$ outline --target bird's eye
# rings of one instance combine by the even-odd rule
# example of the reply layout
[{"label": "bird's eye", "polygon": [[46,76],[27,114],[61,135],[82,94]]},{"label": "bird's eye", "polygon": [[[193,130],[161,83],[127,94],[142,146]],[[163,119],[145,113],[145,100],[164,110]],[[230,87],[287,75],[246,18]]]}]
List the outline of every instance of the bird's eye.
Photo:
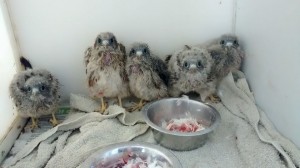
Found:
[{"label": "bird's eye", "polygon": [[189,68],[189,63],[185,62],[184,62],[183,66],[186,68]]},{"label": "bird's eye", "polygon": [[147,53],[147,49],[143,49],[143,53]]},{"label": "bird's eye", "polygon": [[198,68],[202,68],[203,66],[201,61],[199,61],[198,60],[197,65]]},{"label": "bird's eye", "polygon": [[99,38],[98,37],[97,41],[100,45],[102,42],[103,41]]},{"label": "bird's eye", "polygon": [[114,39],[112,37],[110,40],[110,43],[113,43],[114,41]]},{"label": "bird's eye", "polygon": [[133,48],[130,53],[132,54],[136,54],[134,53],[136,52]]},{"label": "bird's eye", "polygon": [[43,84],[40,89],[41,91],[45,91],[45,86]]},{"label": "bird's eye", "polygon": [[27,90],[29,93],[31,91],[31,87],[28,87]]},{"label": "bird's eye", "polygon": [[220,42],[221,45],[224,45],[225,43],[224,39],[223,41],[222,39]]},{"label": "bird's eye", "polygon": [[236,46],[238,44],[237,40],[234,40],[233,42]]}]

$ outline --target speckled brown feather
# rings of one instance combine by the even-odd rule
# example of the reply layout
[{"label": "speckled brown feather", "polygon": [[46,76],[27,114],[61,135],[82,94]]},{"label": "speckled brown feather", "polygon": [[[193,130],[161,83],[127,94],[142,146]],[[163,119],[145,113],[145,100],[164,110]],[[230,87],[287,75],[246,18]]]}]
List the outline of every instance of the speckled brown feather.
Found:
[{"label": "speckled brown feather", "polygon": [[122,97],[120,98],[126,97],[130,95],[127,75],[125,71],[125,66],[126,54],[125,47],[121,44],[118,43],[116,48],[107,48],[100,45],[96,45],[97,40],[96,38],[94,46],[90,47],[86,50],[84,59],[86,68],[87,80],[89,90],[91,97]]},{"label": "speckled brown feather", "polygon": [[[136,43],[132,45],[132,49],[142,48],[146,48],[150,51],[149,56],[141,56],[141,60],[136,62],[131,56],[127,56],[126,69],[127,73],[129,77],[129,83],[131,92],[138,98],[148,101],[154,100],[160,98],[168,96],[167,89],[167,85],[169,77],[169,73],[167,72],[167,68],[164,62],[158,57],[153,55],[150,50],[147,44],[143,43]],[[137,69],[134,72],[133,69]]]},{"label": "speckled brown feather", "polygon": [[[214,64],[211,76],[213,76],[219,80],[220,80],[226,76],[229,72],[235,71],[240,69],[242,62],[243,57],[244,59],[244,53],[240,48],[237,37],[233,35],[226,34],[221,36],[221,37],[210,44],[206,46],[207,50],[210,52],[215,63]],[[222,40],[227,40],[236,41],[236,44],[231,47],[226,47],[222,46],[221,41]]]},{"label": "speckled brown feather", "polygon": [[[58,81],[49,71],[42,69],[28,69],[30,70],[23,71],[16,74],[11,82],[9,89],[10,90],[10,94],[14,102],[18,112],[21,116],[26,117],[33,117],[37,118],[43,115],[47,115],[56,112],[60,99],[60,95],[59,88],[60,85]],[[31,100],[30,95],[26,90],[26,86],[32,84],[41,82],[41,81],[47,84],[50,89],[46,97],[40,101],[41,100]]]},{"label": "speckled brown feather", "polygon": [[[215,80],[211,81],[208,80],[208,77],[211,72],[211,69],[213,64],[213,60],[210,55],[206,49],[194,47],[190,48],[186,46],[184,49],[176,52],[171,57],[168,65],[168,69],[171,74],[170,79],[169,88],[169,94],[174,97],[178,97],[182,94],[186,94],[190,92],[195,92],[200,94],[202,102],[211,94],[215,92],[216,89],[215,84]],[[203,67],[192,72],[184,68],[183,65],[185,61],[197,61],[197,62],[201,61]]]}]

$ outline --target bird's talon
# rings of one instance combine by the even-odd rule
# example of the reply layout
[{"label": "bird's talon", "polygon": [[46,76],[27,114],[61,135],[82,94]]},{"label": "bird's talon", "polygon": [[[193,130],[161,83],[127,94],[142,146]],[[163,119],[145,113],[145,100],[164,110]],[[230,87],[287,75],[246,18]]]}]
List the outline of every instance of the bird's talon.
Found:
[{"label": "bird's talon", "polygon": [[30,130],[31,128],[32,130],[36,128],[40,128],[39,127],[36,123],[32,123],[30,126]]},{"label": "bird's talon", "polygon": [[54,128],[56,126],[60,123],[55,119],[50,119],[49,121]]},{"label": "bird's talon", "polygon": [[53,127],[57,126],[59,123],[55,116],[55,113],[52,113],[52,117],[49,121]]},{"label": "bird's talon", "polygon": [[132,103],[134,104],[130,107],[126,109],[130,112],[136,111],[137,109],[139,112],[142,108],[146,103],[146,102],[141,101],[138,103]]},{"label": "bird's talon", "polygon": [[35,118],[31,118],[32,123],[31,124],[29,127],[31,128],[29,129],[33,129],[32,130],[36,128],[39,128],[38,124],[38,120]]},{"label": "bird's talon", "polygon": [[221,99],[216,95],[213,94],[208,97],[211,102],[213,103],[217,103],[221,102]]},{"label": "bird's talon", "polygon": [[105,112],[108,106],[108,103],[104,101],[104,99],[105,98],[101,97],[101,104],[100,111],[98,111],[102,114],[105,114]]},{"label": "bird's talon", "polygon": [[105,102],[105,104],[104,102],[100,109],[100,113],[103,114],[104,114],[105,110],[106,111],[108,105],[109,104]]}]

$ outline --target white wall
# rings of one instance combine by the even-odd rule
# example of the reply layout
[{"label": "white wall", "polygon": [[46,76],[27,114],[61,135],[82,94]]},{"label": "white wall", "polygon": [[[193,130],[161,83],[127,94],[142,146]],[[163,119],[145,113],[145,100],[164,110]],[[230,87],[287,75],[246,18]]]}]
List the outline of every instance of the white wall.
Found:
[{"label": "white wall", "polygon": [[97,34],[104,31],[112,31],[116,35],[118,40],[122,42],[127,46],[135,41],[143,41],[148,43],[155,53],[162,55],[169,54],[180,48],[185,44],[197,44],[208,39],[213,38],[232,31],[233,0],[226,1],[220,0],[191,0],[187,1],[177,0],[153,0],[149,1],[143,0],[91,0],[87,1],[83,0],[8,0],[11,12],[12,19],[15,26],[15,32],[19,42],[21,50],[21,54],[30,59],[33,66],[47,68],[57,76],[63,85],[63,98],[67,100],[70,92],[79,93],[86,93],[85,82],[85,77],[83,63],[83,55],[84,51],[88,46],[92,45]]},{"label": "white wall", "polygon": [[[134,41],[146,41],[158,55],[168,54],[180,48],[184,44],[196,44],[224,33],[228,33],[235,29],[242,40],[247,54],[245,69],[247,77],[254,92],[258,105],[264,109],[279,131],[292,140],[300,147],[300,134],[298,130],[300,126],[299,99],[300,87],[300,36],[300,11],[300,1],[296,0],[285,1],[281,0],[274,1],[270,0],[259,1],[245,0],[241,1],[235,0],[226,1],[222,0],[191,0],[187,1],[177,0],[153,0],[149,1],[143,0],[91,0],[87,1],[81,0],[7,0],[9,5],[16,35],[20,46],[21,54],[29,58],[34,66],[48,69],[58,77],[62,84],[63,98],[67,100],[70,92],[79,93],[87,93],[84,80],[83,53],[86,48],[93,43],[95,37],[99,32],[108,31],[114,32],[118,39],[127,46]],[[234,27],[235,21],[233,15],[236,1],[237,3],[236,27]]]},{"label": "white wall", "polygon": [[276,127],[282,134],[289,138],[300,147],[300,95],[300,11],[300,0],[275,0],[277,1],[269,0],[258,1],[248,0],[238,1],[237,20],[237,33],[243,40],[247,56],[245,68],[247,77],[254,92],[255,97],[259,106],[262,107]]},{"label": "white wall", "polygon": [[7,23],[5,19],[5,14],[0,5],[0,61],[0,75],[1,79],[0,86],[0,136],[0,142],[2,142],[2,139],[6,133],[7,133],[10,128],[10,127],[17,115],[16,114],[15,110],[13,109],[13,105],[9,95],[9,89],[10,80],[11,82],[13,76],[16,72],[16,66],[14,63],[14,54],[10,39],[8,27],[6,25]]}]

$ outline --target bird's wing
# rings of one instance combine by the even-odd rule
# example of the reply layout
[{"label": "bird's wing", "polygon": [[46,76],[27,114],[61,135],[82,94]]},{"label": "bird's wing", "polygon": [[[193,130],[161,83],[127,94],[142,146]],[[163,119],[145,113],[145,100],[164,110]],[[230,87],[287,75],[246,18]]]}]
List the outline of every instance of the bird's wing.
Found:
[{"label": "bird's wing", "polygon": [[118,46],[120,50],[124,55],[125,57],[126,55],[126,49],[124,45],[122,43],[118,43]]},{"label": "bird's wing", "polygon": [[242,59],[245,58],[245,52],[243,50],[239,49],[236,51],[240,54],[239,55]]},{"label": "bird's wing", "polygon": [[87,65],[90,61],[90,58],[92,54],[92,47],[90,47],[86,49],[84,53],[84,61],[86,67]]},{"label": "bird's wing", "polygon": [[226,51],[219,45],[213,45],[209,47],[208,46],[207,50],[210,54],[212,58],[215,63],[216,64],[220,64],[218,63],[222,62],[222,60],[226,58]]},{"label": "bird's wing", "polygon": [[179,74],[175,72],[173,72],[170,74],[169,83],[168,81],[169,86],[174,85],[179,79]]},{"label": "bird's wing", "polygon": [[127,73],[125,69],[126,59],[126,50],[125,46],[121,43],[118,43],[118,48],[121,52],[123,56],[122,58],[124,59],[120,61],[124,62],[123,63],[123,66],[121,66],[125,68],[123,69],[122,67],[120,70],[120,76],[121,76],[123,81],[126,82],[128,82],[129,78],[128,80],[128,76]]},{"label": "bird's wing", "polygon": [[154,57],[152,57],[152,64],[151,64],[153,68],[153,71],[158,74],[158,75],[163,81],[165,85],[168,85],[168,80],[169,82],[170,75],[167,69],[167,67],[165,63],[165,62],[158,58]]},{"label": "bird's wing", "polygon": [[50,75],[52,78],[51,84],[52,86],[52,93],[53,93],[55,97],[60,99],[60,88],[61,84],[60,84],[58,79],[56,78],[51,74]]},{"label": "bird's wing", "polygon": [[214,69],[212,69],[208,75],[207,78],[207,83],[211,82],[217,79],[217,71]]},{"label": "bird's wing", "polygon": [[23,92],[24,76],[23,74],[26,72],[23,72],[15,74],[10,84],[9,89],[10,95],[13,99],[15,103],[16,106],[20,105],[21,101],[22,101],[22,97],[24,96],[22,92]]}]

